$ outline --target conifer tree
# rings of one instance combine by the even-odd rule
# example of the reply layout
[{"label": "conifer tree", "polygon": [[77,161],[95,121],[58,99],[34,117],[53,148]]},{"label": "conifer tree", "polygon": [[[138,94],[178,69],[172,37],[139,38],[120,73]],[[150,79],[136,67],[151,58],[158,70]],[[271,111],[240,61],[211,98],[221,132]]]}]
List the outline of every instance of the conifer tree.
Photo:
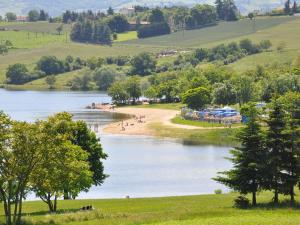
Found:
[{"label": "conifer tree", "polygon": [[279,203],[279,193],[288,194],[290,190],[290,177],[286,169],[285,162],[288,157],[287,155],[289,151],[287,145],[288,134],[286,132],[286,117],[284,109],[283,104],[278,101],[278,99],[274,98],[270,106],[269,117],[267,121],[268,129],[266,135],[266,146],[268,154],[266,165],[266,168],[268,168],[267,178],[265,181],[265,188],[274,191],[274,197],[273,199],[275,205]]},{"label": "conifer tree", "polygon": [[294,197],[295,195],[294,188],[296,185],[300,176],[300,166],[299,162],[300,152],[300,93],[289,93],[279,99],[284,105],[284,109],[287,113],[287,124],[286,133],[288,136],[288,141],[286,146],[288,147],[287,152],[285,155],[284,163],[283,165],[289,177],[288,183],[290,184],[289,191],[290,196],[293,203],[295,201]]},{"label": "conifer tree", "polygon": [[264,147],[264,138],[259,121],[259,113],[254,103],[250,103],[243,107],[242,113],[248,117],[248,121],[245,127],[241,131],[236,138],[241,142],[241,147],[238,147],[231,151],[231,153],[233,156],[230,160],[233,162],[234,168],[231,170],[220,173],[222,176],[213,179],[239,192],[244,195],[245,194],[252,193],[252,205],[255,206],[256,204],[256,196],[257,192],[261,189],[261,184],[265,174],[264,167],[265,160],[266,154]]}]

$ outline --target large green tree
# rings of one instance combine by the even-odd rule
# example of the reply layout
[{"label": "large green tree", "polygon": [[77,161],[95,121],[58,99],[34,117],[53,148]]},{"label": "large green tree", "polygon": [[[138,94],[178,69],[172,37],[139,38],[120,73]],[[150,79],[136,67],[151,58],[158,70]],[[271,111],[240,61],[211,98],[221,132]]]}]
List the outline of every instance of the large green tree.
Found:
[{"label": "large green tree", "polygon": [[132,58],[131,63],[130,61],[132,68],[131,73],[134,75],[139,75],[143,76],[151,74],[155,69],[156,67],[156,60],[151,54],[144,52],[145,53],[141,53],[136,56]]},{"label": "large green tree", "polygon": [[268,128],[266,134],[266,146],[268,153],[268,157],[266,161],[266,167],[268,168],[267,177],[265,185],[265,188],[269,189],[274,191],[274,196],[273,200],[275,204],[279,203],[279,193],[289,194],[290,190],[290,175],[285,172],[286,157],[288,153],[288,140],[289,136],[286,132],[287,123],[286,122],[286,113],[284,109],[283,104],[278,101],[278,99],[274,98],[270,106],[269,117],[267,121]]},{"label": "large green tree", "polygon": [[29,81],[30,79],[29,71],[28,70],[24,64],[16,63],[18,64],[10,65],[8,68],[6,74],[6,80],[8,84],[23,84]]},{"label": "large green tree", "polygon": [[198,88],[188,90],[187,92],[183,94],[182,99],[183,103],[187,104],[188,107],[192,109],[199,110],[204,108],[207,104],[211,103],[211,96],[210,91],[206,88],[202,87],[198,87]]},{"label": "large green tree", "polygon": [[238,141],[241,143],[241,146],[234,149],[231,153],[233,157],[230,159],[233,163],[233,169],[220,173],[222,175],[214,179],[223,184],[244,195],[251,193],[252,195],[252,205],[255,206],[257,202],[256,197],[258,191],[261,190],[265,174],[265,167],[266,153],[264,145],[264,136],[261,127],[259,117],[259,113],[254,103],[250,103],[250,104],[243,107],[242,112],[244,116],[247,116],[248,120],[245,127],[241,129],[237,136]]}]

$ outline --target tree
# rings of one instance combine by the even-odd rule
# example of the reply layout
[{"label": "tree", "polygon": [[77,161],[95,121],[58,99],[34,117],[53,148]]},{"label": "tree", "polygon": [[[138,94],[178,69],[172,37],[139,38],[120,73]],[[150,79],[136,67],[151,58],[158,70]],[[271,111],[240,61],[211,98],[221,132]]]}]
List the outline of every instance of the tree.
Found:
[{"label": "tree", "polygon": [[111,45],[112,41],[112,34],[111,30],[108,25],[107,25],[100,23],[96,23],[95,26],[94,37],[94,41],[97,43],[108,45]]},{"label": "tree", "polygon": [[243,107],[242,110],[243,115],[247,116],[248,121],[245,127],[238,133],[237,138],[242,145],[231,151],[232,158],[229,159],[233,162],[233,169],[219,173],[223,175],[213,179],[219,182],[226,185],[234,190],[239,192],[244,195],[251,193],[252,195],[252,205],[255,206],[257,202],[256,197],[257,192],[262,189],[262,183],[264,179],[265,173],[265,168],[264,166],[266,158],[266,153],[264,143],[264,136],[261,127],[259,119],[259,113],[254,103],[250,103],[249,105]]},{"label": "tree", "polygon": [[126,88],[124,82],[119,81],[115,81],[112,86],[108,89],[108,95],[112,97],[112,101],[116,104],[126,104],[126,103],[129,98],[129,96],[126,90]]},{"label": "tree", "polygon": [[214,3],[216,4],[217,12],[219,19],[229,21],[234,21],[238,19],[238,10],[236,6],[234,1],[232,0],[218,0]]},{"label": "tree", "polygon": [[7,45],[3,44],[0,44],[0,54],[3,55],[9,52],[7,51],[9,50]]},{"label": "tree", "polygon": [[248,76],[238,76],[234,81],[237,94],[237,99],[240,105],[242,105],[251,101],[254,95],[254,83],[252,78]]},{"label": "tree", "polygon": [[37,69],[44,72],[47,75],[58,74],[64,72],[64,67],[63,62],[58,59],[54,56],[43,56],[37,63]]},{"label": "tree", "polygon": [[136,56],[132,58],[131,62],[130,62],[132,67],[131,72],[131,74],[135,75],[139,75],[143,76],[151,74],[154,71],[156,67],[156,60],[148,53],[147,53],[143,52],[145,53],[141,53]]},{"label": "tree", "polygon": [[17,85],[26,83],[27,82],[30,80],[30,76],[28,74],[28,70],[24,64],[22,64],[16,63],[18,64],[10,65],[8,68],[6,74],[6,79],[8,84],[17,84]]},{"label": "tree", "polygon": [[40,138],[37,126],[35,124],[31,124],[24,122],[14,122],[7,116],[1,112],[0,115],[0,159],[1,157],[0,166],[0,199],[3,203],[6,223],[6,225],[21,224],[22,210],[22,204],[29,187],[30,178],[39,163],[43,157],[40,150]]},{"label": "tree", "polygon": [[39,20],[42,21],[47,21],[49,17],[48,12],[47,14],[44,10],[40,10],[39,16]]},{"label": "tree", "polygon": [[224,83],[216,83],[213,88],[213,102],[214,104],[225,105],[231,105],[237,103],[237,93],[234,87],[229,81],[225,81]]},{"label": "tree", "polygon": [[151,10],[148,20],[151,23],[161,23],[165,22],[164,14],[163,13],[161,9],[157,8],[156,8],[152,10]]},{"label": "tree", "polygon": [[205,106],[211,102],[211,98],[210,91],[207,89],[203,87],[199,87],[197,88],[188,90],[188,91],[183,94],[182,99],[183,103],[187,104],[188,107],[195,110],[199,110],[204,108]]},{"label": "tree", "polygon": [[128,21],[126,17],[122,15],[115,15],[108,19],[107,24],[110,27],[111,31],[118,33],[122,33],[128,31],[129,29],[129,25]]},{"label": "tree", "polygon": [[17,17],[15,13],[9,12],[8,13],[7,11],[6,16],[7,21],[11,22],[12,21],[16,21]]},{"label": "tree", "polygon": [[292,1],[288,0],[285,2],[284,8],[284,12],[287,14],[290,14],[292,12],[291,9],[291,2]]},{"label": "tree", "polygon": [[63,24],[59,25],[56,29],[56,30],[58,34],[58,35],[62,35],[61,34],[63,30]]},{"label": "tree", "polygon": [[126,90],[128,94],[128,95],[133,102],[134,105],[136,101],[138,99],[139,99],[142,94],[141,91],[140,82],[140,78],[138,76],[134,76],[127,79],[125,86],[126,84]]},{"label": "tree", "polygon": [[287,111],[286,120],[287,126],[285,132],[288,136],[287,139],[286,152],[284,155],[284,167],[288,174],[288,178],[289,192],[292,202],[296,201],[294,200],[295,195],[294,188],[298,182],[298,179],[300,175],[300,167],[299,163],[300,151],[300,138],[299,140],[300,134],[300,94],[296,92],[290,92],[285,95],[279,98],[280,103],[284,105],[283,106],[286,113]]},{"label": "tree", "polygon": [[287,151],[286,147],[288,143],[287,140],[288,136],[285,131],[286,129],[286,117],[284,109],[282,103],[279,102],[278,99],[274,98],[271,104],[269,115],[269,119],[267,121],[268,129],[266,135],[266,147],[268,152],[268,156],[267,160],[265,164],[268,169],[266,182],[264,187],[268,189],[274,191],[274,196],[273,200],[275,204],[279,203],[279,193],[290,194],[290,179],[289,175],[285,171],[285,162]]},{"label": "tree", "polygon": [[294,14],[298,13],[299,9],[298,11],[298,6],[296,1],[294,1],[292,9],[292,13]]},{"label": "tree", "polygon": [[95,81],[97,86],[98,86],[99,90],[103,91],[107,91],[114,82],[117,75],[117,73],[113,70],[109,68],[105,67],[106,68],[100,68],[94,72],[93,77]]},{"label": "tree", "polygon": [[107,11],[107,15],[114,15],[114,11],[112,7],[110,6]]},{"label": "tree", "polygon": [[137,31],[138,33],[138,38],[144,38],[156,36],[170,34],[171,32],[171,30],[169,24],[165,22],[161,23],[157,23],[151,24],[147,26],[139,26]]},{"label": "tree", "polygon": [[56,78],[54,75],[51,75],[46,77],[46,82],[49,86],[49,89],[54,89],[55,88]]},{"label": "tree", "polygon": [[35,22],[39,20],[40,15],[38,11],[36,10],[30,10],[28,14],[29,21],[31,22]]}]

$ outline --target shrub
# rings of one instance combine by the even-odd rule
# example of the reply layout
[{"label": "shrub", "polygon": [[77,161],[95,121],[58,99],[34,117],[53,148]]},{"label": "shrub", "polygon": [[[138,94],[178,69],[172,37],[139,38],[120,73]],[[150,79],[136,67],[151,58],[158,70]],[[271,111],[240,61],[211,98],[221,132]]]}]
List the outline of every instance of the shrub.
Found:
[{"label": "shrub", "polygon": [[215,189],[215,194],[219,195],[222,194],[222,190],[221,189],[217,189],[216,191]]},{"label": "shrub", "polygon": [[234,200],[235,202],[235,207],[244,209],[249,208],[250,204],[250,203],[249,199],[244,196],[240,196],[238,197]]}]

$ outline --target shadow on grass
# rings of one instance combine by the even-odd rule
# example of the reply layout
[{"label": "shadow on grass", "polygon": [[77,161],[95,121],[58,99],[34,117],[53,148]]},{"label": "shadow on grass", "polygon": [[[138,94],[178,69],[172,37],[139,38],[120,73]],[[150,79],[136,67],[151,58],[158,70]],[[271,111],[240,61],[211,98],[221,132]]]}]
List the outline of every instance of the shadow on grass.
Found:
[{"label": "shadow on grass", "polygon": [[81,209],[60,209],[62,210],[58,210],[54,213],[49,212],[51,211],[43,211],[28,213],[23,213],[23,216],[35,216],[50,215],[57,215],[71,213],[75,213],[81,211]]},{"label": "shadow on grass", "polygon": [[239,207],[235,207],[239,209],[249,210],[262,209],[267,210],[284,209],[296,209],[300,210],[300,203],[298,202],[292,202],[287,200],[285,201],[280,202],[277,204],[272,203],[274,202],[264,203],[257,203],[257,205],[255,206],[250,206],[245,208]]}]

